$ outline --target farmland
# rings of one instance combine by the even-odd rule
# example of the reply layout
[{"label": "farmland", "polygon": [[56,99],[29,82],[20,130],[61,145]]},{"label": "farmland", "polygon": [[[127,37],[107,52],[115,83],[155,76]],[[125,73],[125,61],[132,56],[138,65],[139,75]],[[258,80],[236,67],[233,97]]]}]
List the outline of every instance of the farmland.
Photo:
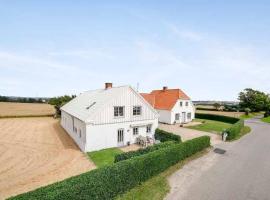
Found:
[{"label": "farmland", "polygon": [[200,110],[196,110],[196,113],[202,113],[209,114],[220,115],[227,116],[231,117],[240,118],[240,116],[244,115],[244,112],[232,112],[220,111],[216,111]]},{"label": "farmland", "polygon": [[1,199],[37,188],[90,170],[95,168],[94,164],[80,151],[73,141],[61,127],[58,120],[54,119],[51,117],[41,117],[39,118],[16,118],[0,119],[0,199]]},{"label": "farmland", "polygon": [[53,106],[48,104],[34,103],[16,103],[4,102],[0,102],[0,117],[12,117],[31,116],[40,116],[53,115],[55,112],[55,110]]}]

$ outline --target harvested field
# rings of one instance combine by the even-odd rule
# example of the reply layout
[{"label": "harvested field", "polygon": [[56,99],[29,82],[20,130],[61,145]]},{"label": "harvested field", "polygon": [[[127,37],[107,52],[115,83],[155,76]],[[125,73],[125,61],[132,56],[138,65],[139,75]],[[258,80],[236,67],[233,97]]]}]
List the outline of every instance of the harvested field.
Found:
[{"label": "harvested field", "polygon": [[209,114],[220,115],[232,117],[238,118],[245,113],[243,112],[234,112],[218,111],[214,111],[200,110],[196,110],[196,113],[204,113]]},{"label": "harvested field", "polygon": [[9,117],[16,116],[14,117],[27,116],[39,116],[43,115],[44,116],[49,115],[53,115],[55,112],[55,110],[53,106],[48,104],[34,103],[18,103],[4,102],[0,102],[0,117]]},{"label": "harvested field", "polygon": [[4,199],[8,197],[44,186],[87,171],[95,168],[94,164],[89,160],[85,154],[80,151],[73,141],[61,127],[58,120],[47,117],[41,118],[20,118],[0,119],[0,199]]}]

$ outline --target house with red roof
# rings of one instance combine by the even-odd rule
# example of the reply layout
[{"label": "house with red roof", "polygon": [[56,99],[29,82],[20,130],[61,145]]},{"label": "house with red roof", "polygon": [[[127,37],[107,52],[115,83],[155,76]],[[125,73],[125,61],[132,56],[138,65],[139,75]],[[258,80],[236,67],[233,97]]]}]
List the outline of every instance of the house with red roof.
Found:
[{"label": "house with red roof", "polygon": [[159,115],[159,122],[169,124],[180,123],[182,124],[190,122],[194,119],[195,115],[195,108],[190,97],[185,94],[181,89],[168,89],[168,87],[163,87],[163,89],[159,90],[154,90],[150,93],[141,93],[141,94],[148,103],[153,106],[158,113]]}]

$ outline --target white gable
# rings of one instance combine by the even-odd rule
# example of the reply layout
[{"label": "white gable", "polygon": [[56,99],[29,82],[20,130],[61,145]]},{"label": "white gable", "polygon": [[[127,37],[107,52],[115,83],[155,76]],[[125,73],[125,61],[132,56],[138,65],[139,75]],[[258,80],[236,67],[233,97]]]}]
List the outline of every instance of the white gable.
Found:
[{"label": "white gable", "polygon": [[[124,86],[120,87],[115,87],[107,89],[103,89],[91,91],[84,92],[68,103],[60,109],[79,119],[89,124],[89,122],[98,124],[101,123],[112,123],[111,119],[113,118],[113,106],[125,106],[126,113],[125,114],[125,118],[130,116],[131,110],[131,106],[134,104],[142,105],[143,114],[146,114],[147,116],[143,115],[148,119],[149,118],[153,119],[157,115],[154,109],[136,92],[132,88],[128,86]],[[126,120],[128,119],[120,119],[117,121]]]}]

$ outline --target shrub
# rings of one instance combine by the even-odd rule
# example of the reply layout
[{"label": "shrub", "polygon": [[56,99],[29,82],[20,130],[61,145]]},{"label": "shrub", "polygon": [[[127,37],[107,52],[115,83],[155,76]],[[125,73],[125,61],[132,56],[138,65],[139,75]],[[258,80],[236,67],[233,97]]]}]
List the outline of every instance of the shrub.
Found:
[{"label": "shrub", "polygon": [[240,119],[236,118],[227,116],[217,115],[210,114],[200,113],[196,113],[195,116],[195,118],[204,119],[219,121],[233,124],[237,122]]},{"label": "shrub", "polygon": [[264,114],[264,116],[265,118],[270,116],[270,109],[268,112],[267,110]]},{"label": "shrub", "polygon": [[156,150],[168,147],[176,143],[174,142],[176,141],[167,141],[167,142],[156,144],[155,145],[140,149],[136,151],[125,152],[120,154],[117,154],[115,157],[115,163],[121,161],[129,159],[133,157],[139,156]]},{"label": "shrub", "polygon": [[245,115],[249,115],[251,111],[251,109],[247,108],[243,109],[245,110]]},{"label": "shrub", "polygon": [[176,135],[172,133],[159,129],[156,129],[155,132],[155,138],[156,140],[160,140],[162,142],[168,141],[172,141],[181,142],[181,137],[178,135]]},{"label": "shrub", "polygon": [[155,175],[159,174],[171,166],[195,153],[204,149],[210,146],[210,137],[206,136],[196,138],[183,143],[179,143],[144,155],[136,157],[101,168],[85,173],[45,187],[40,188],[34,191],[23,194],[16,197],[13,199],[43,199],[47,200],[68,199],[80,199],[103,200],[112,199],[116,197],[116,196],[125,192]]},{"label": "shrub", "polygon": [[239,121],[234,124],[229,128],[225,131],[228,133],[227,140],[231,140],[236,138],[240,133],[242,129],[244,126],[244,120],[240,119]]}]

